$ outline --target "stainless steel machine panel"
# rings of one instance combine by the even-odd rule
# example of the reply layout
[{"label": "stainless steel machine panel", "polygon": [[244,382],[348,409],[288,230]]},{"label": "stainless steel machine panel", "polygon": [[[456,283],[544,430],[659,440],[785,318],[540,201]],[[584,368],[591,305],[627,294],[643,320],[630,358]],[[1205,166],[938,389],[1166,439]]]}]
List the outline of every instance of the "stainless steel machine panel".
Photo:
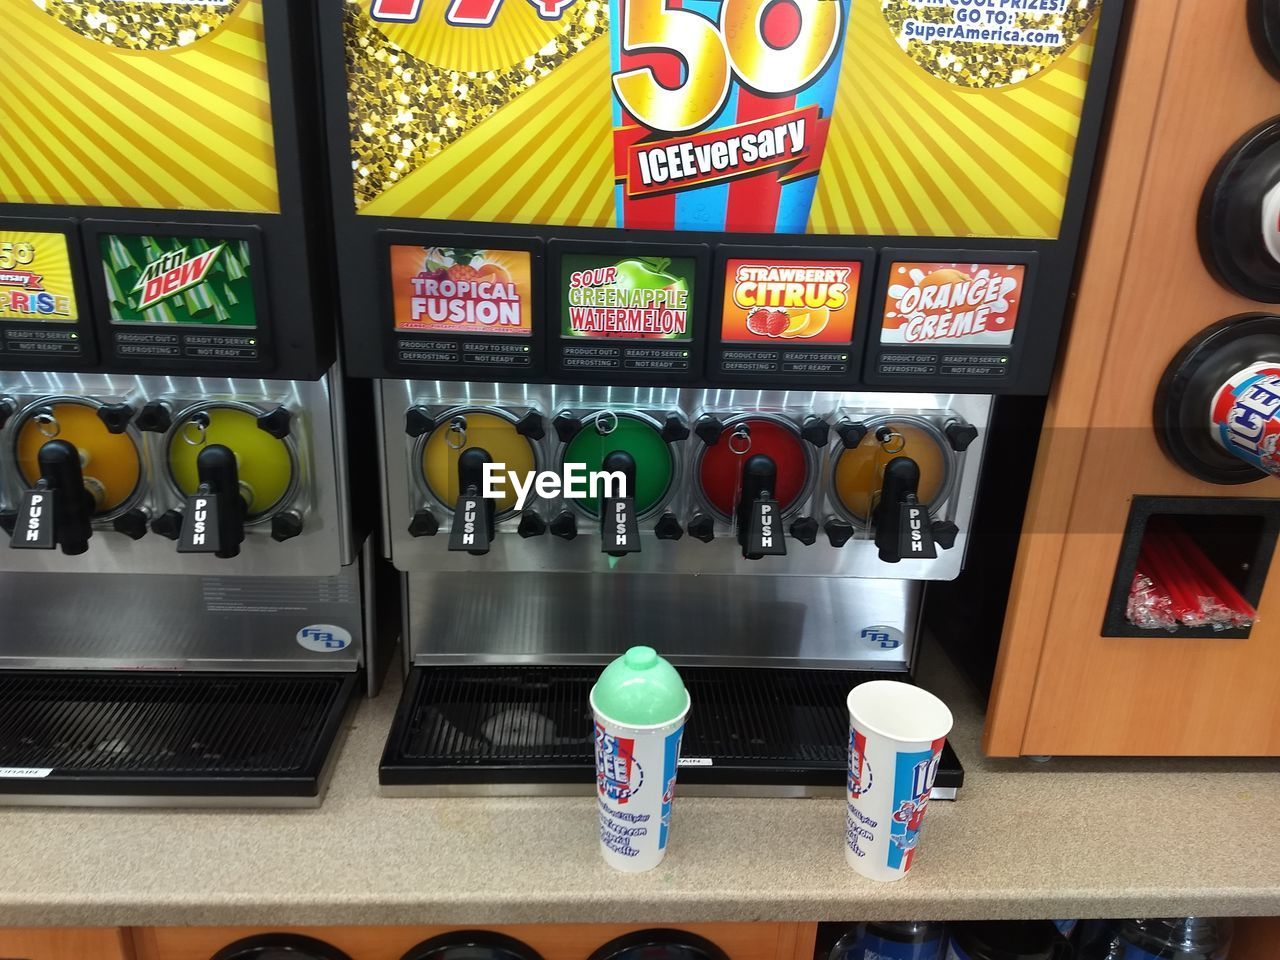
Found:
[{"label": "stainless steel machine panel", "polygon": [[465,573],[408,575],[411,661],[416,665],[447,663],[604,663],[636,643],[657,646],[672,662],[748,666],[807,666],[899,671],[913,659],[921,585],[903,580],[858,580],[834,577],[788,578],[635,574],[619,572],[585,577],[572,573],[531,573],[479,577]]},{"label": "stainless steel machine panel", "polygon": [[[406,572],[528,573],[546,571],[664,575],[743,575],[798,578],[841,577],[943,580],[956,578],[962,567],[991,406],[991,397],[956,394],[903,394],[723,389],[691,389],[397,381],[381,381],[379,394],[384,488],[384,544],[395,567]],[[543,417],[546,435],[534,444],[540,468],[555,469],[565,448],[551,425],[561,412],[613,411],[659,421],[666,414],[677,414],[691,428],[705,413],[729,422],[744,415],[787,421],[798,431],[806,416],[820,416],[830,424],[849,417],[869,421],[888,416],[938,423],[954,417],[977,428],[977,436],[962,453],[950,454],[947,482],[934,519],[953,521],[960,530],[953,546],[932,560],[906,559],[893,565],[880,560],[868,524],[860,525],[842,548],[833,548],[822,534],[808,547],[788,536],[786,557],[745,560],[727,522],[718,521],[715,542],[705,544],[688,535],[674,541],[656,539],[652,514],[641,516],[641,551],[616,559],[601,552],[599,523],[575,506],[578,536],[569,541],[546,534],[526,539],[518,535],[514,516],[500,522],[488,553],[482,556],[447,550],[449,509],[423,492],[414,460],[422,455],[421,440],[406,435],[406,412],[414,406],[443,417],[457,410],[501,409],[516,417],[535,410]],[[673,512],[683,524],[696,511],[709,512],[709,505],[697,494],[694,472],[703,443],[695,436],[672,443],[674,480],[659,509]],[[810,483],[801,493],[794,512],[814,517],[820,524],[842,513],[829,502],[833,463],[842,444],[833,429],[825,447],[811,447]],[[411,536],[409,529],[415,513],[425,504],[442,521],[436,536]],[[533,503],[545,518],[566,503],[542,498]]]},{"label": "stainless steel machine panel", "polygon": [[0,575],[0,609],[5,610],[5,628],[0,634],[0,669],[135,669],[249,671],[279,670],[355,671],[361,661],[366,637],[361,607],[360,568],[354,564],[329,577],[245,577],[102,574],[75,577],[45,573]]},{"label": "stainless steel machine panel", "polygon": [[[133,495],[98,518],[87,554],[66,557],[58,550],[13,550],[0,542],[0,573],[76,573],[181,574],[218,577],[291,575],[317,577],[335,575],[355,558],[348,513],[346,457],[339,419],[341,378],[333,375],[315,382],[93,374],[0,372],[0,400],[13,411],[0,435],[0,509],[13,510],[27,482],[18,468],[17,455],[20,431],[55,403],[127,403],[136,417],[124,433],[135,443],[140,460],[138,487]],[[112,528],[112,521],[122,510],[137,508],[150,520],[183,503],[168,466],[167,442],[184,443],[181,434],[139,431],[136,415],[154,401],[163,401],[172,413],[175,431],[181,429],[185,418],[207,405],[265,411],[283,405],[293,419],[286,442],[293,467],[278,506],[250,519],[241,553],[231,560],[177,552],[174,542],[150,531],[136,541]],[[302,521],[302,533],[282,542],[273,541],[270,518],[279,508],[295,512]],[[57,436],[58,425],[35,423],[45,436]]]}]

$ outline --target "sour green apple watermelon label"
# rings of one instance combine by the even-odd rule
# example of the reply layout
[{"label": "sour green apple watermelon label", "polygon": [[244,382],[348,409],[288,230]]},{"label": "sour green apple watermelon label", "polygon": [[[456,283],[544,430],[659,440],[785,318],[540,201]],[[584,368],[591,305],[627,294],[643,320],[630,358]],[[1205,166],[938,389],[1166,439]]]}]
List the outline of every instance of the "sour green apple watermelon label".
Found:
[{"label": "sour green apple watermelon label", "polygon": [[691,341],[692,337],[691,308],[696,262],[692,257],[634,256],[622,257],[593,254],[566,254],[561,261],[561,336],[569,340],[622,339],[631,340]]}]

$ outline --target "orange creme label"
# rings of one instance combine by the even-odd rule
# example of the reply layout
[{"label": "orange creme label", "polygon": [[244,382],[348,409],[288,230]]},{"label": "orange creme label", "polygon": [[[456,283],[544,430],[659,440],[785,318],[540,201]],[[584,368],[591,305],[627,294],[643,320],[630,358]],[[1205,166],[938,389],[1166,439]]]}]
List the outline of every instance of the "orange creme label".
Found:
[{"label": "orange creme label", "polygon": [[432,246],[393,245],[390,252],[395,324],[397,331],[426,331],[439,334],[496,335],[527,337],[533,336],[532,258],[528,251],[495,250]]},{"label": "orange creme label", "polygon": [[884,309],[881,342],[896,344],[929,344],[1010,345],[1012,341],[1024,290],[1026,265],[896,262],[891,265]]},{"label": "orange creme label", "polygon": [[769,343],[775,346],[830,344],[851,345],[861,273],[861,262],[768,259],[729,259],[726,264],[720,340],[726,343]]}]

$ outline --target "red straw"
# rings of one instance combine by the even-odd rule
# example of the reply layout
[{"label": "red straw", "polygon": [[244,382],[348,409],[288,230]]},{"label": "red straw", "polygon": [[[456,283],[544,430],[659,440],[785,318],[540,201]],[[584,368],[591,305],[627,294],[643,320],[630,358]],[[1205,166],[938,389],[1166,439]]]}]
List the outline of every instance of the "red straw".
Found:
[{"label": "red straw", "polygon": [[1242,596],[1225,576],[1204,553],[1185,531],[1172,526],[1168,531],[1169,536],[1177,546],[1184,558],[1198,575],[1213,591],[1222,603],[1229,608],[1239,617],[1252,621],[1256,616],[1256,609]]}]

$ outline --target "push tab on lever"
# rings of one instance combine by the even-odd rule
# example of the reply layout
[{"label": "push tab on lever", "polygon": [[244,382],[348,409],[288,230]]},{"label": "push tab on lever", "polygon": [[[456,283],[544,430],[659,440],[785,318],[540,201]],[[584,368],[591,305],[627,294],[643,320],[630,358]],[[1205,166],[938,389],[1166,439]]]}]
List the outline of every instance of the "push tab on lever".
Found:
[{"label": "push tab on lever", "polygon": [[22,492],[17,517],[10,543],[13,549],[32,549],[51,550],[55,548],[54,520],[56,509],[57,491],[47,487],[45,480],[40,480],[35,488]]},{"label": "push tab on lever", "polygon": [[188,497],[183,512],[176,552],[210,554],[222,559],[237,557],[244,539],[244,521],[248,508],[241,496],[237,461],[233,450],[221,444],[210,444],[200,451],[196,462],[199,484],[195,493]]},{"label": "push tab on lever", "polygon": [[739,541],[744,559],[759,559],[765,556],[784,556],[786,552],[785,537],[779,505],[773,494],[777,479],[777,467],[772,458],[763,454],[756,454],[749,457],[743,467],[741,492],[736,514]]},{"label": "push tab on lever", "polygon": [[52,440],[43,445],[38,454],[41,477],[34,488],[23,493],[10,545],[18,549],[53,549],[59,546],[65,555],[80,555],[87,551],[92,532],[92,517],[95,507],[94,498],[85,488],[78,449],[68,441]]},{"label": "push tab on lever", "polygon": [[488,451],[478,447],[469,447],[460,454],[458,461],[458,475],[460,495],[455,508],[448,546],[449,551],[464,552],[477,556],[487,554],[494,537],[494,503],[482,497],[484,466],[492,461]]},{"label": "push tab on lever", "polygon": [[904,559],[934,559],[937,555],[932,525],[927,506],[918,501],[920,470],[918,465],[911,457],[901,456],[890,461],[885,470],[880,499],[875,512],[875,540],[881,560],[888,563],[896,563]]},{"label": "push tab on lever", "polygon": [[601,500],[601,521],[602,551],[611,556],[618,557],[641,550],[634,495],[636,487],[636,463],[631,454],[624,451],[612,451],[603,458],[602,467],[606,473],[622,473],[624,480],[624,497],[604,496]]},{"label": "push tab on lever", "polygon": [[912,501],[903,505],[900,512],[900,520],[899,543],[903,545],[902,556],[909,559],[933,559],[938,556],[932,530],[932,524],[927,508],[916,501],[912,495]]}]

